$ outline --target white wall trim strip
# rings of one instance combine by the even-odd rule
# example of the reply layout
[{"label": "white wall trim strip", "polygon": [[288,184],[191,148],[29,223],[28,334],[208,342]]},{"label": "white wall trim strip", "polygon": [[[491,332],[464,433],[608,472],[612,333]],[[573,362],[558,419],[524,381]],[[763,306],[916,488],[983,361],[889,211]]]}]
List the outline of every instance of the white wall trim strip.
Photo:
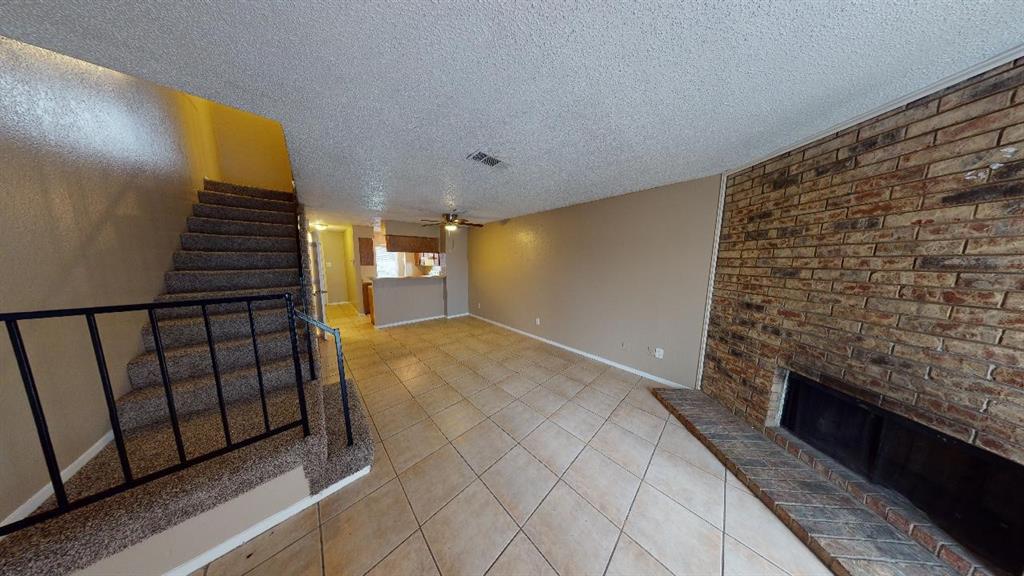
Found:
[{"label": "white wall trim strip", "polygon": [[318,494],[311,495],[304,499],[250,527],[194,558],[167,572],[168,576],[186,576],[202,568],[211,562],[240,546],[271,528],[290,518],[305,509],[368,474],[371,466],[368,466],[326,488]]},{"label": "white wall trim strip", "polygon": [[463,317],[470,316],[470,312],[466,312],[458,314],[452,315],[447,316],[448,319],[451,319]]},{"label": "white wall trim strip", "polygon": [[688,388],[683,385],[659,376],[654,375],[632,367],[586,352],[546,338],[521,330],[487,318],[470,313],[470,316],[517,333],[560,348],[619,369],[632,373],[664,385],[677,388]]},{"label": "white wall trim strip", "polygon": [[705,354],[715,280],[721,230],[724,214],[724,208],[726,185],[726,175],[722,173],[721,177],[719,198],[709,272],[708,283],[699,352],[698,363],[695,380],[695,388],[699,390],[702,388],[702,382]]},{"label": "white wall trim strip", "polygon": [[[85,451],[67,467],[61,471],[61,479],[66,482],[91,460],[113,440],[113,432],[109,431]],[[48,483],[40,489],[4,519],[3,525],[26,518],[47,500],[53,493],[53,487]]]},{"label": "white wall trim strip", "polygon": [[399,326],[424,322],[431,320],[448,318],[444,315],[439,315],[435,316],[397,322],[381,325],[374,326],[379,329]]},{"label": "white wall trim strip", "polygon": [[842,131],[857,124],[951,86],[981,73],[1015,60],[1024,56],[1024,43],[957,73],[937,81],[908,95],[890,101],[860,115],[806,138],[772,151],[751,162],[746,162],[742,166],[726,171],[723,177],[739,172],[789,151]]}]

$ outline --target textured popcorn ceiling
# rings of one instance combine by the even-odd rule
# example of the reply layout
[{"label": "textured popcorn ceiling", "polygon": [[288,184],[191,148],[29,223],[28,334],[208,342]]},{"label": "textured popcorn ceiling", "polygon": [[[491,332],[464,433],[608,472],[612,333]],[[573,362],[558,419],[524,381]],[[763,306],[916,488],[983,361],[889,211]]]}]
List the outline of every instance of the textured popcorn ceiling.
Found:
[{"label": "textured popcorn ceiling", "polygon": [[[301,198],[312,210],[333,220],[365,220],[378,215],[401,219],[428,217],[457,206],[465,216],[487,221],[581,202],[733,169],[957,73],[1022,43],[1023,0],[827,1],[823,0],[626,2],[358,1],[120,1],[0,2],[0,33],[280,120],[286,130]],[[505,161],[499,169],[472,162],[465,157],[479,148]]]}]

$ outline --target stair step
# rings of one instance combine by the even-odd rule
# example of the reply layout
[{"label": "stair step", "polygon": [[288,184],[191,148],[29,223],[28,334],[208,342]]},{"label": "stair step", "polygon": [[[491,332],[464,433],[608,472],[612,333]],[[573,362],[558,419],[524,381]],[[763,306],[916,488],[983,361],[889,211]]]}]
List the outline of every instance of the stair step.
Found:
[{"label": "stair step", "polygon": [[208,270],[200,271],[173,271],[165,274],[165,288],[168,293],[195,292],[211,292],[292,286],[296,285],[299,281],[299,273],[297,268],[287,268],[283,269],[245,270],[215,271]]},{"label": "stair step", "polygon": [[262,252],[296,252],[296,242],[293,235],[289,237],[267,236],[238,236],[211,234],[184,233],[181,237],[181,246],[183,250],[196,251]]},{"label": "stair step", "polygon": [[273,190],[255,187],[233,184],[206,179],[204,183],[204,189],[207,191],[220,192],[257,198],[289,202],[296,202],[295,196],[292,192]]},{"label": "stair step", "polygon": [[[155,300],[161,302],[196,300],[215,298],[251,296],[275,295],[287,293],[292,295],[296,307],[301,307],[301,288],[297,285],[228,291],[204,292],[184,292],[159,295]],[[162,309],[157,312],[158,318],[163,319],[193,317],[201,316],[201,309],[197,306]],[[220,314],[243,311],[247,308],[245,303],[234,303],[207,306],[210,314]],[[260,310],[282,308],[286,305],[282,298],[252,302],[253,310]]]},{"label": "stair step", "polygon": [[197,203],[193,205],[193,215],[197,217],[216,218],[228,220],[269,223],[297,226],[295,214],[275,211],[250,209],[210,204]]},{"label": "stair step", "polygon": [[[203,344],[207,342],[204,322],[198,311],[195,316],[165,320],[159,323],[162,342],[166,348],[174,348],[198,344]],[[236,312],[234,313],[210,315],[210,325],[215,343],[251,336],[248,312]],[[288,317],[282,305],[275,308],[259,310],[254,309],[253,318],[257,334],[264,334],[288,329]],[[143,345],[147,352],[155,349],[150,325],[147,323],[142,330]]]},{"label": "stair step", "polygon": [[241,269],[248,270],[293,268],[297,269],[299,265],[297,252],[231,252],[177,251],[174,255],[174,270],[230,270]]},{"label": "stair step", "polygon": [[198,196],[201,203],[205,204],[226,206],[271,211],[275,211],[292,214],[294,215],[297,210],[296,204],[293,200],[284,202],[283,201],[255,198],[250,196],[202,190],[198,192]]},{"label": "stair step", "polygon": [[190,216],[187,220],[188,231],[194,233],[239,236],[261,236],[288,237],[294,240],[297,233],[297,227],[295,223],[287,225],[227,219]]},{"label": "stair step", "polygon": [[[166,397],[162,386],[147,386],[129,392],[118,399],[117,404],[122,430],[132,430],[158,423],[169,422]],[[212,374],[200,376],[172,382],[176,413],[183,418],[199,413],[219,410],[215,381]],[[259,382],[253,365],[221,373],[221,384],[228,411],[232,413],[234,405],[259,399]],[[294,360],[290,356],[261,365],[264,387],[268,394],[281,390],[293,390],[295,386]],[[309,380],[308,362],[304,355],[299,358],[304,380]]]},{"label": "stair step", "polygon": [[[172,381],[184,380],[190,378],[209,375],[213,373],[208,345],[204,343],[175,348],[165,347],[164,352],[168,374]],[[224,372],[251,366],[255,366],[251,336],[237,339],[215,342],[219,369]],[[137,356],[128,363],[127,370],[129,380],[134,389],[162,385],[162,378],[156,353],[151,351]],[[290,357],[292,353],[290,333],[287,330],[258,335],[258,340],[261,363],[268,364],[286,357]],[[301,352],[305,351],[304,338],[298,338]]]}]

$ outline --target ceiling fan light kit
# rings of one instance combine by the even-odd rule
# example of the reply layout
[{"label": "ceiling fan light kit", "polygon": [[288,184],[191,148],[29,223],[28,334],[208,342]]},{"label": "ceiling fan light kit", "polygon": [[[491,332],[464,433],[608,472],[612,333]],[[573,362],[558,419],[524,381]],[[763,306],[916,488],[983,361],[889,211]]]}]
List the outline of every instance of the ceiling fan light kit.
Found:
[{"label": "ceiling fan light kit", "polygon": [[420,220],[425,223],[421,226],[432,226],[443,225],[446,230],[450,231],[454,231],[461,227],[483,227],[483,224],[474,223],[467,220],[459,218],[457,213],[446,213],[442,215],[442,220]]}]

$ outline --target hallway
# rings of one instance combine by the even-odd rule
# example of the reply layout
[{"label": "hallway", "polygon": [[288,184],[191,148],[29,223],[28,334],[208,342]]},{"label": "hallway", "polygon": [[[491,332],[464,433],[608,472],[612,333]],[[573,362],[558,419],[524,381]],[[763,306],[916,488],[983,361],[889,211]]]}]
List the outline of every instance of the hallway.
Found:
[{"label": "hallway", "polygon": [[429,574],[555,574],[566,575],[709,574],[745,575],[828,574],[828,570],[648,393],[648,381],[472,318],[437,321],[383,331],[375,329],[348,304],[329,308],[329,323],[342,327],[348,375],[364,399],[377,431],[375,461],[368,475],[210,565],[205,574],[300,574],[337,576]]}]

